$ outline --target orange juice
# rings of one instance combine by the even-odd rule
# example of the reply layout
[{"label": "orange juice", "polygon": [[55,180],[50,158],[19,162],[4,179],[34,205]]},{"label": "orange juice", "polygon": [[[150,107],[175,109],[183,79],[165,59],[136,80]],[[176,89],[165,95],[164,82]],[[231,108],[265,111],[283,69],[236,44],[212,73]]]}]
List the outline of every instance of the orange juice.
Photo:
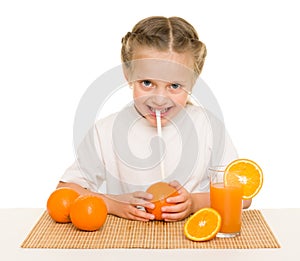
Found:
[{"label": "orange juice", "polygon": [[239,234],[241,227],[242,197],[242,187],[234,187],[226,186],[222,183],[214,183],[216,184],[211,184],[210,189],[210,195],[211,207],[219,212],[219,213],[221,215],[222,221],[220,233],[237,233]]}]

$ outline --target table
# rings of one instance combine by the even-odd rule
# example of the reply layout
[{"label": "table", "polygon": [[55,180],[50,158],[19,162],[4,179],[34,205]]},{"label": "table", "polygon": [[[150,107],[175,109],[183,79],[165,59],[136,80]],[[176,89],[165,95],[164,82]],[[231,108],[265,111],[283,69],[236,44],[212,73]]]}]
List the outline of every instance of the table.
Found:
[{"label": "table", "polygon": [[246,249],[242,250],[238,249],[165,249],[161,250],[141,249],[63,249],[26,249],[20,248],[21,244],[45,210],[46,209],[20,209],[0,209],[0,260],[26,260],[30,261],[41,260],[45,261],[49,260],[64,261],[70,260],[74,261],[81,260],[96,261],[103,260],[141,260],[145,261],[149,260],[153,261],[162,260],[182,260],[211,260],[209,261],[220,260],[225,261],[244,260],[258,261],[261,260],[270,260],[274,261],[281,260],[300,260],[300,249],[298,236],[300,235],[300,209],[263,209],[261,211],[280,244],[282,248],[276,249]]}]

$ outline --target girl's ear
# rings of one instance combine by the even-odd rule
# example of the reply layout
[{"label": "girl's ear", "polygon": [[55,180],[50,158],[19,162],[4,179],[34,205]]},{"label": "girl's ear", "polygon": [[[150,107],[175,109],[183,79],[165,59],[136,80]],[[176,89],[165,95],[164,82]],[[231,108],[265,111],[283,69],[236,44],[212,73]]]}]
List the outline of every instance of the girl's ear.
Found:
[{"label": "girl's ear", "polygon": [[130,68],[127,66],[125,65],[127,64],[123,64],[122,67],[124,76],[129,86],[132,86],[132,83],[130,73]]}]

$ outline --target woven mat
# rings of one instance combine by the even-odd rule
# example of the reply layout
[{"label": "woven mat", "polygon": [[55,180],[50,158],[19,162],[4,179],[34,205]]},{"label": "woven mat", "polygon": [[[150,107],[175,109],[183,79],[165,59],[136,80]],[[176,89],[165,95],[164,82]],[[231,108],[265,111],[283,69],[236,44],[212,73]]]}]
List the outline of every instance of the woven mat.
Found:
[{"label": "woven mat", "polygon": [[240,236],[228,239],[216,238],[206,242],[196,242],[188,240],[183,233],[184,221],[176,222],[168,222],[158,221],[142,222],[123,219],[112,215],[108,215],[106,222],[100,230],[93,232],[86,232],[76,229],[71,223],[67,224],[60,224],[53,221],[45,211],[39,220],[20,247],[27,248],[92,249],[113,248],[136,248],[159,249],[186,248],[202,248],[223,249],[227,248],[234,249],[271,248],[280,248],[280,246],[259,210],[243,211],[243,224]]}]

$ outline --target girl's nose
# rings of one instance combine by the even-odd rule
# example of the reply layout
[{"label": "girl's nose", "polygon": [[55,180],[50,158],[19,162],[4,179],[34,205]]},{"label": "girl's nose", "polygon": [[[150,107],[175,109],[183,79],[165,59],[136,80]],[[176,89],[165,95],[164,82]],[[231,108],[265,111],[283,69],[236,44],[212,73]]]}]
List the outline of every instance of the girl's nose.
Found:
[{"label": "girl's nose", "polygon": [[168,95],[167,88],[164,87],[166,86],[162,86],[158,85],[158,87],[157,85],[153,94],[153,103],[154,103],[158,106],[162,106],[167,103],[168,99]]},{"label": "girl's nose", "polygon": [[168,99],[167,96],[163,95],[155,94],[154,96],[153,94],[152,101],[153,103],[158,106],[162,106],[168,103]]}]

